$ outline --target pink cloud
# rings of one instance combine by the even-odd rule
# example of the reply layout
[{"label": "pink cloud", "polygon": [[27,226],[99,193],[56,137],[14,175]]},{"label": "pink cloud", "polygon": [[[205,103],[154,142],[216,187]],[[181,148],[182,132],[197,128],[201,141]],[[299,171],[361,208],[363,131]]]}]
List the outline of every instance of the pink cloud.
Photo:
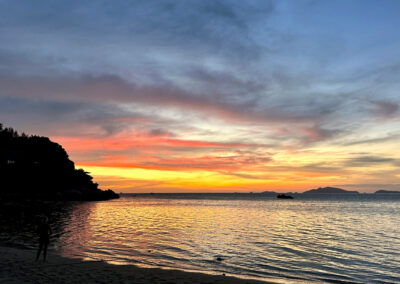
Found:
[{"label": "pink cloud", "polygon": [[135,157],[134,162],[130,162],[125,156],[119,156],[103,157],[103,159],[99,161],[89,162],[80,162],[79,164],[83,166],[113,167],[124,168],[138,168],[142,169],[165,170],[203,170],[226,171],[245,170],[248,171],[255,170],[259,165],[263,165],[271,160],[270,158],[257,158],[246,155],[241,156],[239,155],[226,156],[222,157],[220,156],[203,156],[197,157],[189,155],[185,157],[171,158],[160,158],[155,156]]},{"label": "pink cloud", "polygon": [[97,150],[125,150],[136,147],[143,147],[147,148],[150,147],[154,149],[167,147],[174,148],[228,148],[251,147],[254,145],[241,143],[229,143],[204,141],[188,140],[176,138],[167,133],[158,134],[142,132],[130,132],[132,133],[108,137],[93,138],[79,137],[64,137],[60,136],[51,138],[56,142],[59,143],[69,150],[72,151]]}]

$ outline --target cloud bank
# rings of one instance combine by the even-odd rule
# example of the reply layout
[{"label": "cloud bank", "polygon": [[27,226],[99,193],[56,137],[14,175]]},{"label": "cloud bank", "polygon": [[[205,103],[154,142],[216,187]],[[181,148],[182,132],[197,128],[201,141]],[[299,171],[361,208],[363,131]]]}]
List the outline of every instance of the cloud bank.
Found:
[{"label": "cloud bank", "polygon": [[[396,183],[399,156],[393,153],[400,136],[399,106],[400,38],[397,1],[326,2],[322,1],[115,1],[40,1],[4,1],[0,2],[0,122],[24,131],[49,136],[63,144],[77,164],[92,170],[106,184],[117,186],[115,169],[120,169],[121,189],[133,191],[150,190],[145,184],[152,184],[151,190],[254,190],[292,188],[302,190],[314,185],[351,184],[365,184],[365,180],[378,184]],[[183,179],[164,175],[168,172],[194,174]],[[147,169],[150,176],[143,180],[136,177]],[[193,179],[203,179],[202,185],[196,184]]]}]

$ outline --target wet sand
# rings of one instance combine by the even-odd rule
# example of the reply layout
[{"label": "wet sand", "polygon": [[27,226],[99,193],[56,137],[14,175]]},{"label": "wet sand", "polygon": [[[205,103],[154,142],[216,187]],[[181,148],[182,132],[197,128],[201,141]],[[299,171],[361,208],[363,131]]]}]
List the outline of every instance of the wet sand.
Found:
[{"label": "wet sand", "polygon": [[241,279],[222,275],[211,275],[199,273],[153,268],[142,268],[132,265],[115,265],[100,261],[86,261],[63,257],[50,252],[45,263],[41,261],[35,262],[35,251],[16,248],[4,247],[0,247],[0,283],[41,283],[82,283],[129,283],[146,284],[169,283],[185,284],[198,283],[204,284],[215,283],[250,284],[275,283],[273,282],[261,281]]}]

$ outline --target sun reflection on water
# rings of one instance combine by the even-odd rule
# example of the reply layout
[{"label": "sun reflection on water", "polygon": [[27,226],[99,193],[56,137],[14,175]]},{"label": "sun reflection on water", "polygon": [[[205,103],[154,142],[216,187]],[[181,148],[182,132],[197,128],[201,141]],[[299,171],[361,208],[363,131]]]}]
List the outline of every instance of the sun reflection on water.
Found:
[{"label": "sun reflection on water", "polygon": [[71,217],[60,239],[60,250],[64,255],[81,257],[88,259],[102,259],[110,262],[123,264],[132,263],[147,266],[159,266],[213,272],[223,272],[239,275],[251,275],[261,277],[282,277],[298,279],[320,279],[363,280],[371,278],[378,279],[400,279],[400,275],[394,268],[400,266],[400,223],[395,212],[400,212],[400,202],[372,202],[354,201],[350,202],[315,200],[234,200],[137,198],[124,197],[118,200],[79,204],[75,206]]}]

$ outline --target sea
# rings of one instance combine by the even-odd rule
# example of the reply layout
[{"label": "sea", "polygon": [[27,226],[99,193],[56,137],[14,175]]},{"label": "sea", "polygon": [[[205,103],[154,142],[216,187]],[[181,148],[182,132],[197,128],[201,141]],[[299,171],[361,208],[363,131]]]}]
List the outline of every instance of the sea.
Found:
[{"label": "sea", "polygon": [[[273,281],[280,283],[400,283],[400,194],[388,194],[296,195],[294,199],[278,199],[273,195],[256,194],[123,194],[120,199],[96,202],[72,203],[49,219],[53,232],[50,249],[64,256],[89,260],[102,260],[115,264],[132,264],[144,267],[160,267],[166,269],[175,269]],[[13,240],[33,249],[36,245],[34,236],[19,238],[15,235]]]}]

